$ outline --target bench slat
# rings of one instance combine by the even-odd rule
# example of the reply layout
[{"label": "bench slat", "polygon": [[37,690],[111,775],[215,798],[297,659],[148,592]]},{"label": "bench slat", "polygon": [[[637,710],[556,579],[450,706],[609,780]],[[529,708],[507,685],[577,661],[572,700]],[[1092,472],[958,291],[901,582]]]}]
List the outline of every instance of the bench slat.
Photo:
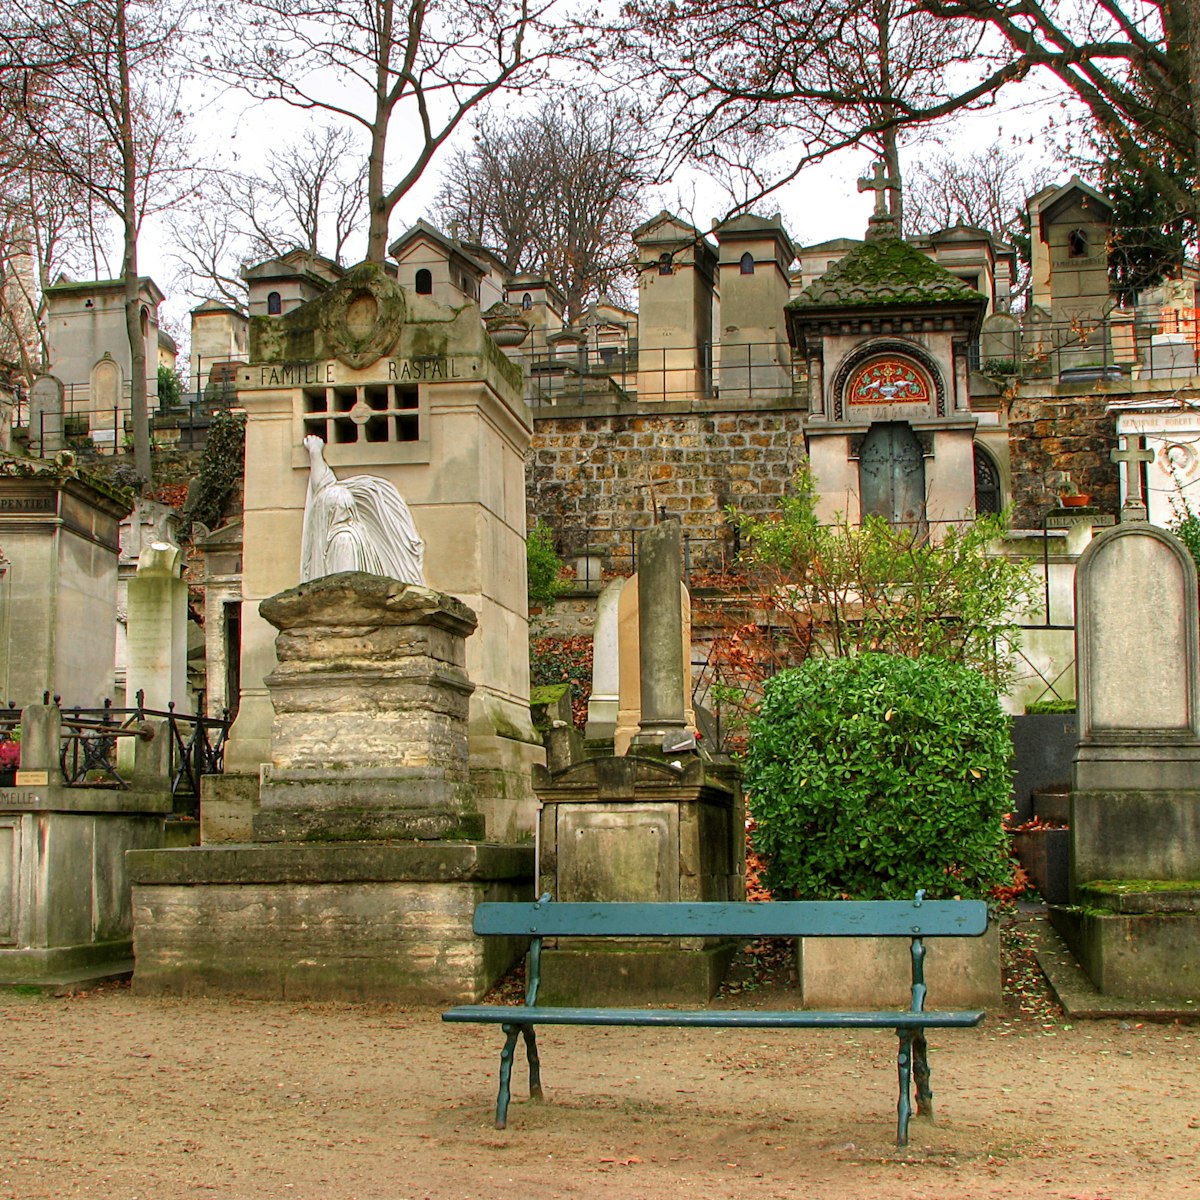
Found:
[{"label": "bench slat", "polygon": [[606,937],[663,936],[710,937],[816,936],[847,937],[981,936],[987,929],[987,905],[982,901],[929,900],[925,901],[838,901],[619,903],[540,902],[536,903],[481,903],[476,910],[474,928],[479,935]]},{"label": "bench slat", "polygon": [[983,1011],[910,1012],[832,1012],[797,1010],[705,1010],[613,1009],[464,1005],[442,1013],[443,1021],[467,1023],[561,1025],[730,1027],[765,1028],[871,1028],[898,1029],[972,1027],[978,1025],[985,1015]]}]

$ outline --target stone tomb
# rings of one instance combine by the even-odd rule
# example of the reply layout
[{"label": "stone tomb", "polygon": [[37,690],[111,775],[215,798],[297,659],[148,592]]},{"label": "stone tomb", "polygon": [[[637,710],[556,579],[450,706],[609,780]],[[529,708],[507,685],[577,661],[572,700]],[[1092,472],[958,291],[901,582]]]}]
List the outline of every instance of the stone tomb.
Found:
[{"label": "stone tomb", "polygon": [[1082,555],[1076,573],[1077,690],[1079,731],[1070,808],[1072,907],[1053,909],[1054,922],[1097,987],[1105,993],[1140,999],[1200,999],[1200,653],[1197,636],[1197,584],[1195,567],[1185,547],[1175,537],[1146,523],[1128,523],[1099,535]]},{"label": "stone tomb", "polygon": [[22,711],[22,766],[15,786],[0,788],[0,983],[69,986],[128,974],[133,970],[131,902],[125,852],[177,843],[195,834],[196,824],[169,820],[172,810],[171,788],[163,767],[168,759],[169,733],[164,723],[151,723],[136,740],[131,788],[65,787],[59,768],[60,714],[54,705],[28,704]]},{"label": "stone tomb", "polygon": [[505,842],[533,832],[535,806],[528,776],[543,754],[529,715],[526,592],[524,459],[531,437],[531,419],[521,396],[520,374],[487,336],[474,305],[452,310],[404,290],[373,264],[361,264],[317,298],[280,315],[251,317],[250,365],[238,373],[238,396],[247,413],[239,711],[225,756],[230,788],[269,759],[272,713],[267,678],[276,667],[274,632],[258,603],[299,583],[302,522],[310,467],[302,440],[311,433],[324,438],[326,461],[340,479],[359,473],[384,478],[406,499],[425,547],[425,582],[432,588],[459,598],[478,615],[479,629],[467,648],[467,668],[475,687],[470,703],[470,770],[489,838]]},{"label": "stone tomb", "polygon": [[[695,901],[740,899],[743,895],[744,811],[736,776],[713,769],[698,754],[683,684],[686,661],[679,525],[668,521],[641,533],[638,544],[639,577],[625,586],[620,598],[639,597],[633,616],[639,637],[639,658],[622,669],[622,694],[631,680],[639,685],[638,723],[629,755],[597,757],[552,773],[539,767],[533,781],[540,803],[538,890],[562,901]],[[543,1002],[569,1004],[706,1001],[719,986],[735,948],[729,941],[684,938],[632,945],[616,940],[560,940],[542,951]]]},{"label": "stone tomb", "polygon": [[0,615],[0,698],[22,705],[41,701],[44,693],[62,696],[64,704],[98,708],[111,693],[114,673],[118,561],[118,524],[130,508],[122,494],[68,467],[41,460],[18,460],[0,456],[0,543],[11,565],[5,577],[7,592],[5,610]]}]

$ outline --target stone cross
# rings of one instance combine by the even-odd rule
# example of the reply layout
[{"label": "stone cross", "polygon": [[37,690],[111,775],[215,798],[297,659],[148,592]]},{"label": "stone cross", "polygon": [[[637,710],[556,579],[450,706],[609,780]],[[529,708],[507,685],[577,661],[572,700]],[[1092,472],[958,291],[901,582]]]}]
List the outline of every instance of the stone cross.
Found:
[{"label": "stone cross", "polygon": [[886,167],[884,163],[878,161],[873,164],[873,173],[871,177],[857,179],[857,187],[859,192],[872,191],[876,192],[874,216],[879,217],[887,217],[890,211],[887,194],[897,187],[897,181],[886,174]]},{"label": "stone cross", "polygon": [[1121,521],[1148,521],[1148,511],[1143,491],[1140,464],[1144,462],[1153,462],[1156,456],[1155,452],[1142,446],[1141,436],[1126,440],[1126,447],[1110,451],[1110,461],[1125,465],[1125,499],[1121,513]]}]

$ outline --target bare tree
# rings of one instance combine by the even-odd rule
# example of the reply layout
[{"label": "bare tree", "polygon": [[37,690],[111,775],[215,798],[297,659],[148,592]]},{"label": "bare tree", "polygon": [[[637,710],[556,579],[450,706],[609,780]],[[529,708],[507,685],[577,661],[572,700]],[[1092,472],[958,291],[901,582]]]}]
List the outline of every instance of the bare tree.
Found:
[{"label": "bare tree", "polygon": [[87,271],[92,250],[97,249],[98,221],[92,220],[96,215],[55,186],[55,180],[39,174],[32,159],[20,164],[10,157],[9,167],[0,172],[0,358],[14,364],[26,387],[49,367],[46,331],[40,320],[44,290],[63,271]]},{"label": "bare tree", "polygon": [[210,171],[195,196],[168,220],[174,239],[172,257],[180,268],[180,279],[187,291],[195,295],[215,293],[222,300],[235,306],[244,305],[246,290],[239,273],[240,266],[285,254],[298,247],[341,263],[366,207],[366,159],[355,158],[353,133],[345,128],[315,127],[307,130],[299,139],[269,154],[263,174]]},{"label": "bare tree", "polygon": [[440,147],[474,108],[503,88],[532,83],[550,54],[564,49],[564,35],[552,42],[543,36],[554,0],[365,0],[352,4],[330,0],[213,0],[210,36],[217,44],[208,61],[215,74],[258,98],[281,100],[298,108],[330,114],[365,133],[369,224],[367,258],[382,263],[386,253],[390,215],[398,202],[418,180]]},{"label": "bare tree", "polygon": [[843,148],[867,143],[883,158],[896,200],[894,215],[901,225],[899,135],[920,114],[931,120],[952,95],[949,82],[977,51],[967,25],[935,19],[904,0],[833,0],[817,5],[790,0],[731,0],[715,8],[705,0],[680,0],[666,9],[647,0],[633,0],[621,35],[626,55],[641,79],[655,83],[661,110],[671,121],[667,168],[686,158],[725,165],[743,179],[754,151],[766,158],[783,147],[788,166],[771,177],[761,171],[759,195],[796,177],[801,167]]},{"label": "bare tree", "polygon": [[[999,91],[1037,73],[1080,102],[1089,127],[1103,131],[1125,161],[1142,171],[1182,214],[1196,215],[1200,162],[1200,5],[1193,0],[1032,0],[889,0],[884,12],[878,0],[727,0],[715,7],[706,0],[676,0],[666,8],[645,0],[633,0],[620,34],[634,78],[655,84],[660,104],[673,123],[667,140],[674,159],[720,157],[728,133],[759,137],[765,144],[786,140],[791,150],[788,172],[770,181],[774,187],[793,178],[806,165],[845,147],[928,126],[956,113],[993,102]],[[905,86],[893,38],[880,35],[903,25],[911,31],[913,54],[903,57],[919,69],[910,86]],[[932,73],[921,68],[921,45],[939,67]],[[1164,158],[1182,166],[1177,174],[1163,168]],[[865,69],[855,74],[854,62],[865,54]]]},{"label": "bare tree", "polygon": [[169,203],[178,193],[172,185],[187,171],[180,157],[182,114],[167,66],[179,24],[165,7],[142,0],[9,0],[11,21],[22,30],[35,64],[27,69],[20,92],[9,109],[42,173],[67,191],[110,213],[122,230],[121,278],[124,284],[126,327],[131,356],[131,409],[136,473],[148,481],[151,471],[147,400],[147,363],[141,313],[138,237],[146,216]]},{"label": "bare tree", "polygon": [[568,317],[578,316],[590,300],[619,289],[634,250],[629,234],[644,216],[639,194],[651,177],[651,136],[640,113],[596,94],[576,94],[564,102],[548,98],[533,113],[480,122],[473,146],[451,156],[437,200],[438,217],[445,225],[456,226],[474,240],[494,246],[510,271],[526,270],[544,273],[566,296]]}]

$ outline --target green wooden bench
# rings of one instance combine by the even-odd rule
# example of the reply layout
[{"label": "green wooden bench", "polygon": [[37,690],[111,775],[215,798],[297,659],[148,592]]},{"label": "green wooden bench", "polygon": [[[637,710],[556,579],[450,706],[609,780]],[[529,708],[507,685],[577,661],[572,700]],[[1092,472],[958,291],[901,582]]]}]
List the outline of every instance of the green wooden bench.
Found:
[{"label": "green wooden bench", "polygon": [[[980,937],[987,928],[987,907],[983,901],[926,901],[920,892],[913,901],[720,903],[554,903],[547,896],[535,903],[483,903],[477,907],[473,929],[480,936],[530,937],[525,1006],[461,1005],[442,1014],[443,1021],[500,1024],[506,1037],[501,1056],[496,1128],[505,1128],[516,1039],[524,1038],[529,1066],[531,1098],[542,1098],[536,1025],[671,1026],[766,1028],[889,1028],[899,1036],[898,1145],[906,1145],[911,1112],[910,1085],[915,1075],[918,1113],[933,1115],[925,1029],[974,1027],[985,1017],[982,1011],[925,1012],[924,937]],[[701,1009],[587,1008],[537,1006],[542,940],[547,937],[671,938],[852,937],[910,938],[911,945],[911,1004],[908,1011],[848,1012]]]}]

